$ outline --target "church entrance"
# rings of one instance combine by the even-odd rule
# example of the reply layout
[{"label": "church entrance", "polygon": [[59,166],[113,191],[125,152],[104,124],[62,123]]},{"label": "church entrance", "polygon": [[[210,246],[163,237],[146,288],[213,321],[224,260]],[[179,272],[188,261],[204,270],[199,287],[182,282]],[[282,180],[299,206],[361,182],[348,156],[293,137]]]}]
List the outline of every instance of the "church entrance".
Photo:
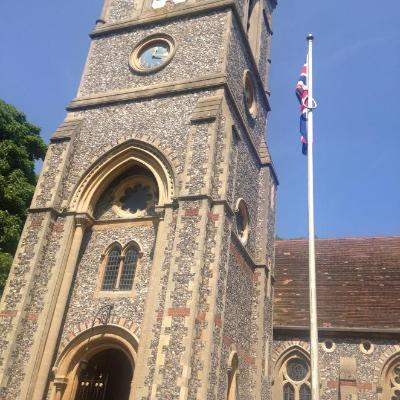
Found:
[{"label": "church entrance", "polygon": [[76,393],[75,400],[129,400],[131,383],[133,374],[132,366],[130,361],[123,351],[116,349],[107,349],[96,354],[88,360],[81,361],[81,366],[78,381],[78,385]]}]

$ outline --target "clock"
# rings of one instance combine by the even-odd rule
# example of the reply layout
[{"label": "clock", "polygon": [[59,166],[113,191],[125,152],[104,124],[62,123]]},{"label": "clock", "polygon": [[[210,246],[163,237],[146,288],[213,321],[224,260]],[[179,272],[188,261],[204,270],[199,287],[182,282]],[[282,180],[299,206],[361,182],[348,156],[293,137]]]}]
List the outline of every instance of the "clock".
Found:
[{"label": "clock", "polygon": [[175,52],[175,47],[174,40],[169,35],[163,34],[156,34],[146,38],[137,45],[133,51],[130,58],[130,66],[135,71],[143,74],[155,72],[166,66],[171,60]]},{"label": "clock", "polygon": [[152,43],[147,46],[139,53],[138,60],[139,65],[144,69],[151,70],[161,66],[165,63],[169,56],[171,50],[169,44],[164,41],[160,41]]}]

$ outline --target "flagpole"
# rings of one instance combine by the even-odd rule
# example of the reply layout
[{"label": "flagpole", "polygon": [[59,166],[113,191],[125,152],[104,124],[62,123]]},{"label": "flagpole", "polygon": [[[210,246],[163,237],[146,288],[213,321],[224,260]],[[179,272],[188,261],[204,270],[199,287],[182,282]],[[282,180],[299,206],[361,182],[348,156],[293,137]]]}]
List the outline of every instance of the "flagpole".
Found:
[{"label": "flagpole", "polygon": [[308,171],[308,221],[309,243],[309,288],[310,310],[310,333],[311,355],[311,382],[312,400],[319,400],[319,392],[318,345],[317,306],[316,275],[315,250],[314,210],[313,179],[313,108],[314,104],[313,97],[313,60],[312,56],[313,34],[307,36],[308,45],[307,80],[308,89],[307,120],[307,149]]}]

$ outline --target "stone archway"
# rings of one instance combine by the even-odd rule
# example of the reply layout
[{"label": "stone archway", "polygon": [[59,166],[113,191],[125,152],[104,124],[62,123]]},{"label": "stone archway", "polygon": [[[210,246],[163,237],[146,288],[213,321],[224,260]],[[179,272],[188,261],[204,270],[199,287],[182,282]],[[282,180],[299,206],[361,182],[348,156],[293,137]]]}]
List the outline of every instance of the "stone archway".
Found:
[{"label": "stone archway", "polygon": [[50,400],[133,400],[132,386],[138,345],[136,337],[129,331],[121,327],[113,325],[106,326],[97,326],[82,333],[70,342],[58,358],[53,370],[55,376],[50,388],[51,392]]}]

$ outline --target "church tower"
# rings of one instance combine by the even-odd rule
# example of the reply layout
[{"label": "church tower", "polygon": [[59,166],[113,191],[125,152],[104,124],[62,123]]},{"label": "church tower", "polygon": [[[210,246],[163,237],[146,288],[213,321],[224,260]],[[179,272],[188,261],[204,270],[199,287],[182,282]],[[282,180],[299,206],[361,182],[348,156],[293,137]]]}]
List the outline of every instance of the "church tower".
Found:
[{"label": "church tower", "polygon": [[92,43],[76,98],[68,105],[66,118],[53,135],[0,307],[0,400],[177,400],[270,399],[269,358],[272,335],[271,306],[273,271],[274,208],[277,181],[264,137],[268,110],[268,78],[272,12],[277,0],[105,0],[103,13],[91,35]]}]

